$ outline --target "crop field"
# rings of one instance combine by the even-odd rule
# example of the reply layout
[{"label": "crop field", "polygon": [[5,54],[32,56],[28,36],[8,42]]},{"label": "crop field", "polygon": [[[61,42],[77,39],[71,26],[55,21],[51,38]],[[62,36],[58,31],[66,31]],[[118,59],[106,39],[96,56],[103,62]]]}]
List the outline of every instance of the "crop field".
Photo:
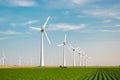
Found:
[{"label": "crop field", "polygon": [[77,68],[79,67],[73,68],[41,68],[37,67],[39,68],[1,68],[0,71],[0,80],[120,80],[120,67],[81,67]]}]

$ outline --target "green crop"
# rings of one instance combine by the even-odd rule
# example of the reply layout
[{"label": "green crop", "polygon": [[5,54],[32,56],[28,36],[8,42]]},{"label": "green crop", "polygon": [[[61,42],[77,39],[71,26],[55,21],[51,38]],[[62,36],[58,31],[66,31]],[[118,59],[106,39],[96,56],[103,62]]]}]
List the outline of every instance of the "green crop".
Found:
[{"label": "green crop", "polygon": [[1,68],[0,71],[0,80],[120,80],[120,68],[118,67],[79,67],[81,68],[77,67],[75,68]]}]

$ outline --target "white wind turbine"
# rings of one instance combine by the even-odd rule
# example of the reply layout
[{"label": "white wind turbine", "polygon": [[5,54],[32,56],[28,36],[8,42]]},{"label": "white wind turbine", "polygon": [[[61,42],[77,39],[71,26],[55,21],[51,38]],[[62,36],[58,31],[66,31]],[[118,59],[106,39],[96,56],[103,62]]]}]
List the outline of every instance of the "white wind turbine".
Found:
[{"label": "white wind turbine", "polygon": [[85,66],[86,64],[86,54],[84,50],[82,50],[81,54],[82,60],[82,64],[80,65]]},{"label": "white wind turbine", "polygon": [[79,51],[78,55],[79,53],[79,57],[78,66],[80,66],[81,62],[80,61],[81,53]]},{"label": "white wind turbine", "polygon": [[79,48],[78,52],[77,50],[79,57],[78,62],[78,66],[82,65],[80,66],[84,65],[83,64],[84,59],[83,61],[84,58],[83,58],[85,55],[85,53],[83,49]]},{"label": "white wind turbine", "polygon": [[5,61],[7,58],[5,55],[4,51],[3,50],[1,61],[3,66],[4,64],[5,66]]},{"label": "white wind turbine", "polygon": [[49,16],[43,26],[39,28],[31,27],[29,28],[36,30],[41,31],[41,47],[40,60],[40,64],[41,68],[42,66],[46,66],[44,64],[44,51],[43,53],[44,49],[43,45],[43,41],[44,33],[47,39],[49,44],[51,44],[51,43],[48,37],[46,30],[46,25],[50,17]]},{"label": "white wind turbine", "polygon": [[70,43],[70,46],[73,52],[73,66],[75,66],[75,52],[80,48],[78,47],[74,48]]},{"label": "white wind turbine", "polygon": [[22,65],[22,61],[23,57],[19,56],[18,61],[18,65]]},{"label": "white wind turbine", "polygon": [[65,52],[65,47],[67,46],[66,41],[66,33],[64,39],[63,43],[58,45],[59,46],[63,46],[63,67],[67,66],[66,65],[66,61]]},{"label": "white wind turbine", "polygon": [[89,66],[90,60],[92,58],[87,55],[85,55],[85,66]]},{"label": "white wind turbine", "polygon": [[2,63],[2,59],[0,57],[0,66]]},{"label": "white wind turbine", "polygon": [[33,57],[30,57],[30,65],[33,65]]},{"label": "white wind turbine", "polygon": [[82,65],[82,60],[81,62],[82,59],[82,54],[83,56],[82,51],[83,50],[79,50],[78,54],[79,56],[78,66]]},{"label": "white wind turbine", "polygon": [[0,65],[1,63],[1,58],[0,60]]}]

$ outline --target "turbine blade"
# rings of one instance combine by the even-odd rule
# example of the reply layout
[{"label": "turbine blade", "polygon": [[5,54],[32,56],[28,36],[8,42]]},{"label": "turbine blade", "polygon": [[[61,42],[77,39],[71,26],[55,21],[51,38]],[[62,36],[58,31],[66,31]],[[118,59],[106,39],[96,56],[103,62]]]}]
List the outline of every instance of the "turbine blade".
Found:
[{"label": "turbine blade", "polygon": [[69,51],[71,51],[70,47],[67,45],[65,46],[67,47]]},{"label": "turbine blade", "polygon": [[41,30],[41,28],[29,27],[30,28],[36,30]]},{"label": "turbine blade", "polygon": [[56,45],[59,47],[65,45],[63,44],[58,44],[60,45]]},{"label": "turbine blade", "polygon": [[83,49],[79,48],[81,47],[76,47],[78,48],[75,48],[77,52],[83,54]]},{"label": "turbine blade", "polygon": [[70,44],[70,48],[74,49],[72,45],[73,44]]},{"label": "turbine blade", "polygon": [[79,53],[80,51],[78,46],[77,48],[76,46],[75,51]]},{"label": "turbine blade", "polygon": [[80,47],[76,47],[75,50],[78,50],[79,48]]},{"label": "turbine blade", "polygon": [[82,52],[77,49],[76,51],[77,53],[81,53]]},{"label": "turbine blade", "polygon": [[4,50],[2,56],[3,59],[7,59],[6,54],[5,56]]},{"label": "turbine blade", "polygon": [[64,42],[66,42],[66,35],[65,33]]},{"label": "turbine blade", "polygon": [[47,23],[49,22],[47,21],[51,18],[49,16],[43,26],[43,28],[45,28]]},{"label": "turbine blade", "polygon": [[49,39],[46,31],[44,31],[46,37],[49,44],[51,45],[51,41]]}]

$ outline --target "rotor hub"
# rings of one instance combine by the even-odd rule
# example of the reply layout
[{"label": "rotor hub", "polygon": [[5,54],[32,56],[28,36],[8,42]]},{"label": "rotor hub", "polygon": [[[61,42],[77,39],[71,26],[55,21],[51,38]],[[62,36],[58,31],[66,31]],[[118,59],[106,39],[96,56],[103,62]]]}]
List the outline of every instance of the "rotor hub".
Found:
[{"label": "rotor hub", "polygon": [[63,42],[64,45],[67,45],[65,44],[67,43]]},{"label": "rotor hub", "polygon": [[42,26],[41,28],[41,32],[44,32],[44,28]]},{"label": "rotor hub", "polygon": [[75,51],[75,49],[72,50]]}]

